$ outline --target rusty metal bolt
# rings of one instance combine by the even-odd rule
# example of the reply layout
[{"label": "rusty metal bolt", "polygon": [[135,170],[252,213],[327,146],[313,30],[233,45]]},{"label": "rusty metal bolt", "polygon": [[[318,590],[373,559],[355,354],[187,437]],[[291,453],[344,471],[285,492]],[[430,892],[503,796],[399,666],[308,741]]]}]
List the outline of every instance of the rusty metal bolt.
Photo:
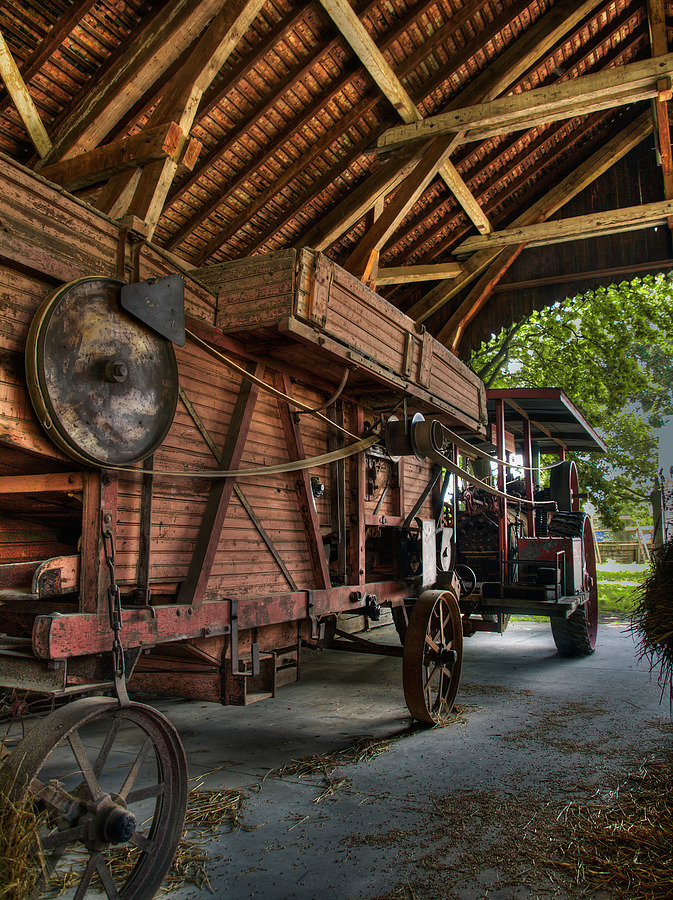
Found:
[{"label": "rusty metal bolt", "polygon": [[105,369],[105,377],[108,382],[115,383],[121,383],[125,382],[129,374],[128,367],[122,360],[113,360],[106,362]]}]

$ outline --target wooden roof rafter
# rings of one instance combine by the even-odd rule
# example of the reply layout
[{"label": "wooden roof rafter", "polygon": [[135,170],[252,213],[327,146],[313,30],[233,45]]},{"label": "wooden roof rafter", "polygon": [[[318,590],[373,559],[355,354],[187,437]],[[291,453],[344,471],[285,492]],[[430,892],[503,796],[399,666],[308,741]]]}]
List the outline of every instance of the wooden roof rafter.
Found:
[{"label": "wooden roof rafter", "polygon": [[[535,147],[548,142],[554,139],[551,127],[542,131],[533,142],[532,146],[530,145],[526,148],[524,156],[530,156]],[[582,60],[590,53],[595,52],[594,45],[599,39],[598,34],[592,43],[589,44],[588,48],[583,48],[582,54],[568,66],[571,68],[580,64]],[[614,53],[604,59],[606,65],[615,59],[621,59],[623,52],[628,48],[622,45],[616,49]],[[492,211],[491,206],[496,207],[496,203],[491,204],[488,200],[479,199],[491,216]],[[459,225],[461,217],[459,212],[454,218],[451,226],[453,233]],[[489,190],[489,181],[480,184],[481,192],[477,197],[481,197]],[[479,178],[479,171],[471,173],[467,176],[468,180],[468,184]],[[509,142],[510,146],[515,147],[518,143],[520,139],[520,135],[515,135]],[[403,240],[403,235],[398,231],[395,235],[394,239],[398,242]],[[509,168],[522,164],[522,160],[519,157]],[[385,253],[391,247],[392,239],[384,247],[382,252]],[[491,177],[490,182],[496,182],[502,175],[494,175]],[[442,245],[445,248],[453,242],[450,240]],[[482,171],[488,167],[486,161],[482,167]],[[429,211],[425,210],[424,216],[430,215]],[[503,151],[502,145],[499,149],[501,155]],[[439,206],[445,205],[447,201],[443,201]],[[409,227],[414,227],[415,223],[411,223]],[[456,239],[459,239],[460,235],[456,234]],[[460,230],[464,233],[465,226]],[[498,155],[498,150],[493,152]]]}]

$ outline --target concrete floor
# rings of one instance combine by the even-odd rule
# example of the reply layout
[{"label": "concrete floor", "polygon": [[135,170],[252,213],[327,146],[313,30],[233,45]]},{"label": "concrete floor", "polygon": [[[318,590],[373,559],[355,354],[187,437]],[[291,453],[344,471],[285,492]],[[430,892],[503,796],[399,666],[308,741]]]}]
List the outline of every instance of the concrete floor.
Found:
[{"label": "concrete floor", "polygon": [[[632,637],[620,623],[602,623],[595,655],[568,661],[557,656],[548,623],[513,622],[504,636],[478,635],[466,641],[462,685],[457,699],[461,720],[447,727],[427,730],[412,727],[403,700],[400,660],[333,651],[303,653],[301,682],[283,688],[277,697],[245,708],[224,708],[199,701],[155,703],[176,724],[187,751],[191,780],[208,788],[243,788],[245,796],[243,827],[205,842],[213,895],[233,900],[262,897],[268,900],[370,900],[384,898],[483,900],[525,900],[587,896],[579,890],[557,885],[535,862],[537,854],[552,852],[559,838],[546,847],[548,824],[555,825],[565,804],[603,797],[649,756],[673,746],[670,709],[646,666],[636,661]],[[352,764],[303,777],[273,774],[293,760],[350,746],[363,736],[390,741],[388,748],[371,761]],[[169,895],[176,900],[199,897],[203,892],[187,885]],[[380,629],[383,640],[396,640],[393,628]]]}]

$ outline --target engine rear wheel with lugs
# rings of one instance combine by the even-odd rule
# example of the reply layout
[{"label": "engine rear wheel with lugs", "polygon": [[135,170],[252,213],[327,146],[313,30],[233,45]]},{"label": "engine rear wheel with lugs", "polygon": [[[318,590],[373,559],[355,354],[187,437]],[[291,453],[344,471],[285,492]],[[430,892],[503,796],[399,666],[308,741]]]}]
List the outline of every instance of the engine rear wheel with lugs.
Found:
[{"label": "engine rear wheel with lugs", "polygon": [[[594,536],[590,518],[585,513],[574,513],[578,523],[572,530],[568,521],[559,521],[558,527],[563,529],[562,533],[582,538],[582,587],[589,595],[587,601],[579,606],[567,619],[551,618],[552,634],[559,654],[564,657],[580,657],[592,654],[596,646],[598,623],[598,593]],[[554,531],[554,519],[550,524],[550,532]]]}]

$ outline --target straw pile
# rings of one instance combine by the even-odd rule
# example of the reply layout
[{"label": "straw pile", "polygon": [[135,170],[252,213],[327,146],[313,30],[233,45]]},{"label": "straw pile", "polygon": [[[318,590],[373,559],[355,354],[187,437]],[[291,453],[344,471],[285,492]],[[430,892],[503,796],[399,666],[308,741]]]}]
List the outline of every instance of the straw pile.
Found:
[{"label": "straw pile", "polygon": [[663,691],[667,684],[673,702],[673,542],[671,540],[652,554],[650,574],[636,593],[636,606],[632,616],[631,629],[637,636],[640,657],[648,660],[652,669],[660,668],[658,679]]},{"label": "straw pile", "polygon": [[40,863],[39,844],[37,840],[37,830],[40,824],[36,819],[30,797],[20,800],[13,799],[11,786],[3,783],[0,786],[0,899],[5,900],[23,900],[31,895],[38,881],[41,872]]}]

